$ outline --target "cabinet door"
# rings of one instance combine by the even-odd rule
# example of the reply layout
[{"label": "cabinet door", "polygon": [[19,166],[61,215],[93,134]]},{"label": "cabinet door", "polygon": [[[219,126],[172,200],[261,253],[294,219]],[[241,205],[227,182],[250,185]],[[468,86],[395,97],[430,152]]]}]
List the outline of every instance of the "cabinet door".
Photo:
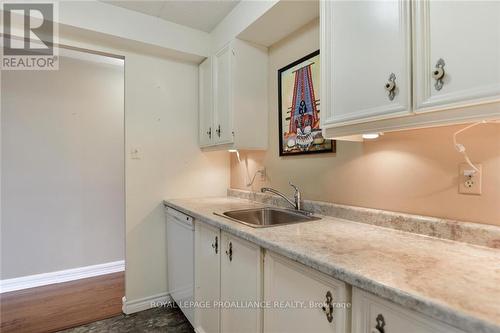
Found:
[{"label": "cabinet door", "polygon": [[[311,332],[320,333],[327,332],[346,333],[348,329],[347,315],[348,311],[341,306],[349,307],[350,303],[346,285],[342,282],[338,281],[270,252],[266,252],[264,268],[264,301],[274,305],[264,310],[264,332],[275,333]],[[332,303],[331,320],[329,320],[330,306],[326,311],[322,309],[326,302],[328,292],[331,297]]]},{"label": "cabinet door", "polygon": [[197,307],[195,310],[195,324],[197,332],[202,333],[219,333],[219,309],[215,306],[220,300],[220,230],[203,223],[195,223],[195,298],[198,304],[207,304],[207,307]]},{"label": "cabinet door", "polygon": [[209,57],[199,65],[199,142],[200,146],[207,146],[211,145],[214,133],[213,124],[213,91],[212,62],[212,58]]},{"label": "cabinet door", "polygon": [[[252,333],[256,333],[261,331],[261,314],[262,310],[258,307],[247,307],[248,302],[260,302],[262,299],[261,277],[262,271],[262,259],[260,247],[256,245],[222,232],[222,250],[224,251],[221,256],[221,301],[224,302],[221,311],[221,333],[235,333],[239,332]],[[237,301],[241,307],[235,307]]]},{"label": "cabinet door", "polygon": [[232,115],[233,117],[232,98],[232,60],[233,54],[231,45],[229,44],[217,53],[214,58],[214,88],[215,92],[214,117],[214,142],[217,144],[231,143],[233,140]]},{"label": "cabinet door", "polygon": [[[415,25],[414,33],[415,67],[415,107],[417,112],[432,111],[449,107],[463,106],[500,100],[500,1],[414,1]],[[437,67],[443,67],[444,75],[441,80],[437,80],[433,75]]]},{"label": "cabinet door", "polygon": [[[410,67],[411,58],[410,6],[408,0],[398,1],[321,1],[321,118],[323,127],[333,127],[410,114],[411,110],[410,98],[411,94]],[[392,93],[386,90],[386,84],[390,84],[395,83]]]},{"label": "cabinet door", "polygon": [[462,331],[430,318],[405,309],[398,305],[384,300],[376,296],[353,287],[352,308],[352,333],[378,333],[382,330],[377,329],[377,326],[382,328],[385,333],[399,333],[403,332],[408,333],[466,333]]}]

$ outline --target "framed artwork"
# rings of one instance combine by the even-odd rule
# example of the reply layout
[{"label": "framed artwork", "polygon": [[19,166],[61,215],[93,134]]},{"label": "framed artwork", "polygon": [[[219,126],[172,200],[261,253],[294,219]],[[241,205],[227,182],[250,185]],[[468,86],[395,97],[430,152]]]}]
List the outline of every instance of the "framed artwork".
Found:
[{"label": "framed artwork", "polygon": [[320,153],[328,153],[335,152],[336,145],[334,140],[328,140],[324,139],[320,126],[320,98],[319,94],[320,74],[320,59],[318,50],[278,70],[279,136],[279,155],[284,156]]}]

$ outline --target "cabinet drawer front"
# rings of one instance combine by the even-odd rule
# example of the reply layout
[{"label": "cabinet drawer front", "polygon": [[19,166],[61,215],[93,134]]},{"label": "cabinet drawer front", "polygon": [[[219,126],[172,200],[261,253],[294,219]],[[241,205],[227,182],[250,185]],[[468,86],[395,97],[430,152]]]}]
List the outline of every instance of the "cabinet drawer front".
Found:
[{"label": "cabinet drawer front", "polygon": [[[323,127],[330,127],[410,114],[411,79],[410,10],[409,1],[321,1],[322,8],[321,71],[322,76],[321,111]],[[394,95],[391,99],[385,85],[390,82],[391,74],[394,74]]]},{"label": "cabinet drawer front", "polygon": [[353,306],[352,311],[352,333],[402,333],[466,333],[457,329],[428,317],[403,308],[401,306],[382,299],[376,296],[353,287],[353,293],[352,302]]},{"label": "cabinet drawer front", "polygon": [[329,320],[327,314],[321,307],[327,300],[327,292],[331,295],[333,303],[349,302],[347,289],[345,284],[273,253],[266,252],[264,270],[264,300],[271,303],[271,307],[264,309],[264,332],[270,332],[274,333],[281,332],[287,333],[296,332],[313,332],[317,333],[328,332],[343,333],[347,332],[346,321],[348,310],[336,307],[331,312],[333,317]]},{"label": "cabinet drawer front", "polygon": [[[500,100],[500,1],[414,1],[415,25],[414,33],[415,67],[415,105],[417,112],[441,110],[446,107],[463,106]],[[436,86],[437,81],[433,74],[437,67],[443,66],[444,74],[442,81],[442,86]],[[442,59],[441,65],[437,64]]]}]

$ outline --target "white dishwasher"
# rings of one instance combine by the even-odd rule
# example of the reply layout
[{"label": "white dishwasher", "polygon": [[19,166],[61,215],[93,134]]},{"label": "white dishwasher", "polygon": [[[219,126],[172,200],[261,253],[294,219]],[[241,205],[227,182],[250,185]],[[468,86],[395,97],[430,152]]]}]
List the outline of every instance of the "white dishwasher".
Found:
[{"label": "white dishwasher", "polygon": [[194,327],[194,308],[188,305],[194,301],[194,227],[193,218],[167,206],[167,260],[168,282],[169,293],[180,308],[189,321]]}]

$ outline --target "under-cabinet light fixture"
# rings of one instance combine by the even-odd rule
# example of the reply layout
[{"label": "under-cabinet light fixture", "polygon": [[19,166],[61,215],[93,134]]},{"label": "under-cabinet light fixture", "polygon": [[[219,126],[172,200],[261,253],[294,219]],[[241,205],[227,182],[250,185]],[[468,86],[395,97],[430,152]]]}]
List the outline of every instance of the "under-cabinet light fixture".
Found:
[{"label": "under-cabinet light fixture", "polygon": [[366,134],[362,134],[362,138],[365,139],[371,140],[372,139],[377,139],[380,135],[380,133],[364,133]]},{"label": "under-cabinet light fixture", "polygon": [[239,162],[241,163],[239,152],[237,149],[229,149],[228,152],[232,153],[236,153],[238,161]]}]

